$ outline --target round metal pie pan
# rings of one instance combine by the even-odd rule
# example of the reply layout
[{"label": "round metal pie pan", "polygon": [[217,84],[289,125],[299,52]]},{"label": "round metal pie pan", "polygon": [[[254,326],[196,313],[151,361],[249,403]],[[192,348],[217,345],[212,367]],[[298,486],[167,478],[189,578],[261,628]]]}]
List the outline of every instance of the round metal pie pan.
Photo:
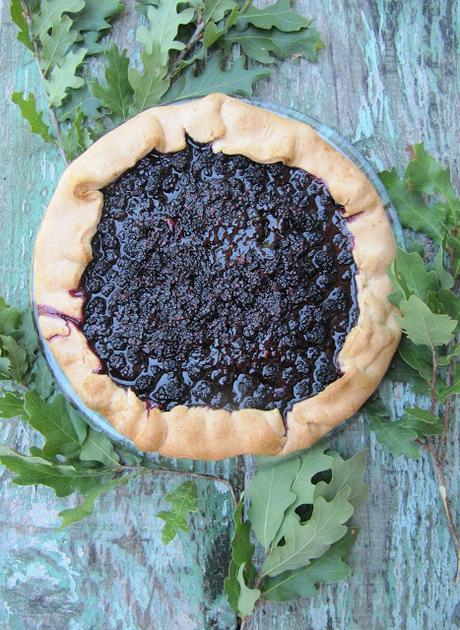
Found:
[{"label": "round metal pie pan", "polygon": [[[347,157],[367,176],[380,196],[390,221],[396,241],[400,244],[404,243],[403,231],[396,212],[382,183],[372,166],[350,142],[341,136],[334,130],[315,119],[292,108],[256,99],[241,99],[246,102],[273,111],[279,115],[306,123],[315,129],[319,135],[338,151]],[[31,299],[35,324],[40,342],[40,346],[43,353],[56,381],[65,397],[82,413],[90,426],[104,433],[116,444],[132,452],[145,458],[157,459],[158,455],[154,453],[143,453],[137,449],[133,442],[115,430],[108,420],[100,414],[92,410],[83,403],[74,390],[44,339],[38,325],[38,313],[37,306],[34,302],[32,290]],[[341,430],[348,422],[344,422],[330,432],[335,433]],[[183,103],[187,101],[178,101],[177,104]]]}]

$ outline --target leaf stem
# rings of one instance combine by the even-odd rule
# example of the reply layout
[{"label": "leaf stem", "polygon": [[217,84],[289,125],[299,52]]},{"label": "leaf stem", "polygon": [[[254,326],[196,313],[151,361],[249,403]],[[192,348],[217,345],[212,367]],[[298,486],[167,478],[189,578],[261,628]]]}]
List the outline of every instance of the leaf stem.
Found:
[{"label": "leaf stem", "polygon": [[200,20],[196,25],[196,27],[192,35],[187,43],[176,59],[169,73],[169,78],[172,79],[180,70],[180,64],[188,54],[198,42],[201,37],[206,24],[205,24],[204,20]]},{"label": "leaf stem", "polygon": [[428,437],[425,445],[425,449],[431,457],[433,469],[438,486],[438,488],[444,510],[447,527],[453,544],[455,549],[456,557],[456,570],[454,580],[458,583],[460,579],[460,539],[454,523],[453,518],[450,500],[447,494],[447,486],[443,468],[443,462],[439,460],[432,437]]},{"label": "leaf stem", "polygon": [[[446,401],[443,419],[444,421],[443,434],[436,447],[433,437],[428,436],[423,446],[430,456],[444,511],[447,527],[455,550],[456,558],[456,569],[454,579],[457,583],[460,578],[460,539],[455,526],[453,518],[450,500],[447,494],[447,486],[444,471],[444,448],[446,437],[446,432],[448,427],[449,401]],[[437,406],[436,385],[439,362],[436,350],[432,347],[432,376],[429,384],[431,399],[431,412],[434,416],[436,412]]]},{"label": "leaf stem", "polygon": [[[24,5],[25,9],[24,13],[28,27],[29,34],[34,50],[34,56],[43,84],[46,79],[41,64],[41,58],[36,39],[33,35],[31,25],[32,21],[30,9],[26,0],[24,0]],[[69,162],[61,143],[62,135],[61,127],[56,115],[56,113],[53,107],[49,105],[48,108],[51,120],[54,127],[56,138],[56,143],[66,166],[67,166]]]}]

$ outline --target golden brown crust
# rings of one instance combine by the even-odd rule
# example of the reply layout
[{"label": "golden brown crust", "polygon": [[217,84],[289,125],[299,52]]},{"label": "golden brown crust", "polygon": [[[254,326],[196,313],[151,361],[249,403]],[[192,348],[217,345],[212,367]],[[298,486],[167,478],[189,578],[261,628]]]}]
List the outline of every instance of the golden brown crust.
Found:
[{"label": "golden brown crust", "polygon": [[[327,143],[309,126],[223,95],[215,94],[192,102],[147,110],[106,135],[70,165],[64,173],[47,210],[36,243],[34,262],[34,294],[36,304],[51,307],[59,316],[43,315],[38,319],[41,331],[74,390],[86,405],[106,417],[118,431],[133,440],[140,449],[157,451],[166,456],[205,459],[220,459],[240,454],[274,454],[291,452],[311,445],[335,426],[355,413],[378,385],[398,344],[400,332],[394,316],[394,309],[386,299],[391,287],[385,270],[394,256],[394,241],[389,223],[376,190],[356,166]],[[336,202],[344,206],[354,240],[353,254],[357,267],[359,319],[347,338],[338,358],[344,375],[312,398],[297,403],[287,417],[287,432],[279,412],[248,409],[232,412],[180,405],[168,412],[150,409],[131,391],[117,386],[109,377],[99,373],[100,364],[79,329],[71,320],[82,316],[83,299],[68,292],[78,287],[82,273],[91,258],[91,240],[99,221],[103,200],[100,190],[154,148],[164,153],[184,149],[186,133],[199,142],[213,142],[214,152],[239,153],[259,162],[282,161],[289,165],[299,167],[325,180]]]}]

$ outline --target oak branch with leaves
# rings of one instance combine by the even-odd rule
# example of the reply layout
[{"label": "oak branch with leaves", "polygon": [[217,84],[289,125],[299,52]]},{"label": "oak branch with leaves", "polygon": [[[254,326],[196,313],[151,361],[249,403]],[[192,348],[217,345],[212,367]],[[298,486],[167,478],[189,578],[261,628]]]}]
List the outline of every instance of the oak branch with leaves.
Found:
[{"label": "oak branch with leaves", "polygon": [[[138,4],[140,23],[136,33],[137,44],[140,49],[141,68],[134,66],[126,49],[120,51],[115,43],[107,41],[112,19],[123,11],[123,4],[118,0],[11,0],[11,16],[18,28],[18,39],[32,53],[43,81],[43,95],[14,93],[12,98],[30,125],[31,131],[41,136],[44,141],[57,143],[65,162],[72,160],[107,130],[149,107],[163,103],[203,96],[212,92],[251,96],[255,83],[270,76],[270,68],[275,61],[296,57],[303,57],[316,62],[318,52],[324,45],[317,30],[311,21],[290,8],[290,0],[279,0],[265,9],[252,8],[252,1],[238,2],[231,0],[162,0],[141,0]],[[91,58],[104,55],[104,79],[93,78]],[[42,112],[37,105],[44,97],[47,108]]]},{"label": "oak branch with leaves", "polygon": [[420,238],[409,240],[409,252],[398,247],[396,258],[389,271],[393,286],[393,292],[388,299],[401,310],[400,322],[404,335],[398,350],[398,356],[387,376],[395,382],[406,383],[418,397],[418,405],[406,409],[402,417],[396,421],[389,421],[390,414],[379,400],[371,402],[367,407],[377,439],[388,448],[393,455],[419,459],[421,449],[426,451],[431,459],[449,531],[455,550],[457,561],[457,580],[460,576],[460,540],[452,512],[445,458],[447,437],[454,410],[453,397],[460,392],[459,340],[460,300],[458,296],[460,265],[460,201],[453,188],[449,171],[425,151],[422,144],[411,146],[411,159],[401,179],[394,169],[379,174],[398,212],[402,225],[418,233]]}]

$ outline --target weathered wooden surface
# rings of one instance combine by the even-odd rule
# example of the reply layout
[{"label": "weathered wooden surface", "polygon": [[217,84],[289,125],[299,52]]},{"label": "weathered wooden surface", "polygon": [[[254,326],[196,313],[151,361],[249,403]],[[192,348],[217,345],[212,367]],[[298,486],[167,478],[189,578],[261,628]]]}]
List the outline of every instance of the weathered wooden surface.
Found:
[{"label": "weathered wooden surface", "polygon": [[[15,629],[56,628],[179,629],[235,628],[235,620],[221,593],[230,533],[230,506],[223,486],[202,485],[201,511],[193,521],[192,536],[183,535],[165,548],[159,538],[161,523],[155,517],[163,491],[177,481],[163,477],[143,477],[99,501],[95,516],[64,531],[56,530],[58,509],[65,505],[48,490],[14,487],[2,471],[0,514],[0,626]],[[430,151],[448,161],[458,175],[458,140],[460,136],[458,45],[458,2],[452,0],[305,0],[296,4],[307,15],[315,17],[327,43],[318,65],[286,62],[260,92],[267,100],[293,107],[317,117],[349,139],[379,167],[404,163],[407,144],[423,140]],[[361,532],[352,554],[353,575],[346,583],[322,589],[315,599],[283,605],[265,605],[259,609],[249,627],[259,629],[358,630],[437,630],[460,627],[460,590],[453,585],[454,559],[428,460],[415,463],[389,457],[375,441],[362,417],[358,417],[332,441],[339,450],[349,455],[368,445],[370,497],[354,519]],[[37,85],[35,66],[23,66],[26,56],[18,43],[3,0],[1,16],[2,60],[0,114],[2,122],[0,240],[0,293],[15,303],[27,305],[31,251],[38,223],[63,166],[57,153],[32,136],[9,101],[11,91]],[[448,475],[452,497],[459,498],[459,423],[448,436]],[[1,442],[20,449],[31,443],[31,431],[16,422],[0,421]],[[384,385],[385,397],[398,409],[408,397],[401,387],[393,392]],[[200,467],[215,472],[235,475],[235,462]],[[116,29],[125,42],[133,43],[133,21]]]}]

